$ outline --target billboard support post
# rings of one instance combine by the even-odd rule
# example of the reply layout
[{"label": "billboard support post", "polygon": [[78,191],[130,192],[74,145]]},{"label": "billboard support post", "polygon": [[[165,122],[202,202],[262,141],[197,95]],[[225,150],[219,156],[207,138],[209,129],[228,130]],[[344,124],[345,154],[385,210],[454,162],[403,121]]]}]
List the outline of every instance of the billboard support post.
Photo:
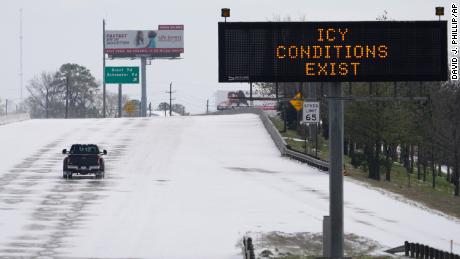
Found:
[{"label": "billboard support post", "polygon": [[330,234],[331,232],[330,255],[333,258],[339,258],[343,257],[343,230],[344,224],[343,215],[343,175],[342,171],[343,165],[343,132],[344,127],[343,110],[342,89],[340,81],[330,84],[330,94],[332,98],[329,99],[329,125],[330,147],[330,164],[329,173],[330,179],[329,183],[330,191]]},{"label": "billboard support post", "polygon": [[122,84],[119,84],[118,87],[118,117],[121,118],[122,116]]},{"label": "billboard support post", "polygon": [[146,117],[147,106],[147,102],[146,83],[146,57],[144,56],[142,57],[141,58],[141,102],[141,117]]},{"label": "billboard support post", "polygon": [[[105,76],[103,76],[103,117],[105,118],[106,116],[106,89]],[[105,38],[105,19],[103,19],[103,75],[105,74]]]}]

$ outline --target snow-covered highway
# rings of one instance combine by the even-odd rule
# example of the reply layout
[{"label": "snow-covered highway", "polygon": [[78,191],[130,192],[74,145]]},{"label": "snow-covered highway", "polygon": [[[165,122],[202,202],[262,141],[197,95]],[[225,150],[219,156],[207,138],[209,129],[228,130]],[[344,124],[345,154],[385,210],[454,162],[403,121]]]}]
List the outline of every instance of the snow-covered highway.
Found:
[{"label": "snow-covered highway", "polygon": [[[321,232],[323,214],[328,215],[328,175],[298,162],[281,157],[259,118],[252,114],[239,115],[156,118],[61,120],[33,120],[0,126],[0,255],[9,257],[78,258],[242,258],[237,244],[246,232],[282,231],[287,232]],[[369,189],[362,185],[346,179],[345,186],[345,232],[352,233],[378,241],[384,248],[402,245],[405,240],[422,243],[448,251],[450,239],[460,241],[460,222],[424,208],[400,201],[383,192]],[[90,177],[77,177],[71,180],[62,179],[62,150],[74,143],[95,143],[107,150],[105,179],[97,180]],[[454,246],[454,251],[460,253],[460,246]]]}]

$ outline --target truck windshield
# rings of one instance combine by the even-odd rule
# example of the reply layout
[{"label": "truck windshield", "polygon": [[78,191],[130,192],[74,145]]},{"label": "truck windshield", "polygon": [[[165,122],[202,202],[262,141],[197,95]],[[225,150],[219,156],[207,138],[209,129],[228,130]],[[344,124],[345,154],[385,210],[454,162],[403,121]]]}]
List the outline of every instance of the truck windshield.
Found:
[{"label": "truck windshield", "polygon": [[95,145],[72,145],[70,152],[70,154],[98,154],[100,153],[98,147]]}]

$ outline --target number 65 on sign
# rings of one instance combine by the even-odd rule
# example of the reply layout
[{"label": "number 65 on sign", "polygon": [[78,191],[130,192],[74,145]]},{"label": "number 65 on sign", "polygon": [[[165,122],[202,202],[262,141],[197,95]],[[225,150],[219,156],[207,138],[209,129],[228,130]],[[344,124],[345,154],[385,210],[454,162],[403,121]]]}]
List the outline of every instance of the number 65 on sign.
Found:
[{"label": "number 65 on sign", "polygon": [[320,103],[318,102],[304,102],[303,107],[303,117],[302,122],[305,123],[318,123],[320,119]]}]

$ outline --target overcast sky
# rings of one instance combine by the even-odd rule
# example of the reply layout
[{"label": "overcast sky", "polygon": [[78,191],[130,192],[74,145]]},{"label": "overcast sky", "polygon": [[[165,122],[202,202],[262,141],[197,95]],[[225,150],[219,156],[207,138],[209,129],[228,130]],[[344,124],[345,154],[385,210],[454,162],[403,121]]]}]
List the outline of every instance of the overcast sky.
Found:
[{"label": "overcast sky", "polygon": [[[210,103],[214,105],[213,93],[218,90],[237,88],[248,88],[248,84],[220,84],[216,81],[218,77],[217,40],[217,22],[223,20],[220,16],[220,8],[227,7],[231,9],[231,17],[228,21],[266,21],[275,16],[285,17],[289,16],[294,20],[304,17],[308,21],[349,20],[374,20],[386,10],[390,18],[398,20],[436,20],[434,6],[445,6],[447,16],[453,1],[429,0],[382,0],[378,1],[366,0],[324,0],[320,1],[302,0],[265,0],[261,1],[241,0],[167,0],[163,1],[151,0],[3,0],[0,12],[0,30],[2,34],[0,48],[3,53],[0,68],[1,81],[0,98],[17,100],[20,94],[19,61],[19,9],[23,8],[23,38],[24,96],[27,96],[26,86],[30,79],[44,71],[55,71],[64,63],[77,63],[90,69],[92,74],[101,82],[102,76],[102,19],[106,19],[108,30],[144,30],[157,29],[158,24],[184,24],[184,53],[181,60],[154,60],[147,68],[147,86],[148,100],[156,107],[159,102],[166,101],[169,97],[165,92],[169,87],[169,82],[173,82],[176,101],[186,106],[187,110],[196,113],[205,111],[206,99],[210,98]],[[132,98],[140,98],[140,85],[125,85],[124,92]],[[140,60],[128,60],[118,61],[108,60],[107,65],[140,65]],[[116,91],[117,85],[107,85],[108,91]]]}]

